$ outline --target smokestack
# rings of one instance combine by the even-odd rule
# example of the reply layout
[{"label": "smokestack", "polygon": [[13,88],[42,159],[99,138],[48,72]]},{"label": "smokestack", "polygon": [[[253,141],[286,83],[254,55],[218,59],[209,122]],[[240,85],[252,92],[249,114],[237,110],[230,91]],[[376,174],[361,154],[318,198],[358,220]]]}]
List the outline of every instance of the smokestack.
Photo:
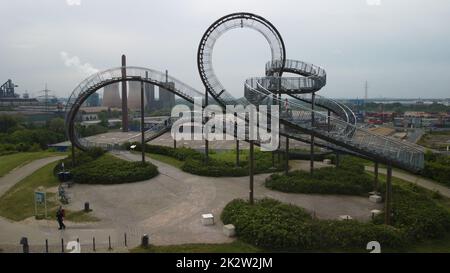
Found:
[{"label": "smokestack", "polygon": [[124,132],[128,132],[128,110],[127,105],[128,107],[127,96],[127,82],[125,81],[126,77],[126,68],[125,70],[126,64],[126,57],[123,53],[122,58],[122,107],[122,131]]},{"label": "smokestack", "polygon": [[165,70],[166,79],[165,82],[168,83],[168,70]]}]

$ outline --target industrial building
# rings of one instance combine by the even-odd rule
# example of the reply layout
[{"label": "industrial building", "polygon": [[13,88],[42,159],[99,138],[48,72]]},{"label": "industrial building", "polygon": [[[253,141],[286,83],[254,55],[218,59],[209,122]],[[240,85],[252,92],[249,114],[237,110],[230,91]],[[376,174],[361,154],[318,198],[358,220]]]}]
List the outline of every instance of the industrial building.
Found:
[{"label": "industrial building", "polygon": [[[133,110],[139,110],[141,106],[141,82],[135,81],[130,81],[132,82],[128,82],[128,109]],[[145,99],[144,97],[144,101],[145,103]]]},{"label": "industrial building", "polygon": [[[146,82],[144,85],[144,106],[147,111],[151,111],[165,109],[171,109],[175,104],[175,95],[171,92],[163,88],[155,86]],[[102,106],[116,108],[121,107],[121,100],[119,87],[119,83],[114,83],[104,87]],[[140,110],[141,104],[141,82],[128,82],[127,103],[129,110],[136,111]],[[93,99],[88,101],[87,106],[97,106],[95,102],[99,99]],[[166,83],[168,87],[173,87],[174,83],[172,82]]]},{"label": "industrial building", "polygon": [[34,106],[39,105],[39,101],[35,98],[29,98],[28,95],[25,96],[21,98],[20,95],[16,94],[14,88],[18,86],[14,84],[11,79],[8,79],[5,83],[0,86],[0,106]]}]

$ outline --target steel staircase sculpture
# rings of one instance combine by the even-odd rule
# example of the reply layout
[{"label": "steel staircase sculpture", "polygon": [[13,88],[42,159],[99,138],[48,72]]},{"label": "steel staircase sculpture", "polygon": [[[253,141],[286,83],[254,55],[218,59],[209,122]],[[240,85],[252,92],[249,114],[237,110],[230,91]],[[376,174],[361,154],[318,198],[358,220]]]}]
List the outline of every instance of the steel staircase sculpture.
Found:
[{"label": "steel staircase sculpture", "polygon": [[[197,64],[201,79],[208,93],[225,109],[225,105],[247,105],[252,104],[279,105],[280,111],[280,135],[308,143],[309,139],[304,135],[313,135],[319,140],[315,144],[320,147],[360,156],[408,170],[417,171],[423,168],[424,160],[424,152],[416,145],[381,136],[357,127],[354,113],[346,106],[333,100],[317,95],[313,105],[329,110],[336,116],[326,115],[319,111],[307,107],[300,102],[312,104],[312,100],[304,95],[319,91],[326,83],[326,74],[323,68],[303,62],[294,60],[287,60],[284,44],[280,34],[272,24],[260,16],[249,13],[234,13],[218,19],[206,30],[199,44],[197,56]],[[214,44],[221,35],[231,29],[244,27],[254,29],[263,35],[269,43],[272,55],[272,59],[266,64],[265,77],[253,77],[246,80],[244,86],[244,97],[239,99],[234,98],[222,85],[216,76],[212,64],[212,55]],[[191,103],[195,103],[194,98],[199,97],[204,97],[204,93],[197,90],[170,76],[168,81],[175,82],[173,86],[164,85],[167,77],[164,73],[150,69],[139,67],[118,67],[94,74],[79,84],[72,93],[66,106],[66,128],[69,139],[74,145],[82,149],[86,148],[87,144],[76,136],[74,124],[78,110],[86,99],[99,89],[109,84],[122,81],[141,81],[160,86]],[[153,139],[170,129],[171,123],[156,130],[146,132],[145,140]],[[282,94],[288,95],[292,98],[289,102],[289,108],[283,106]],[[282,77],[283,71],[299,75],[294,77]],[[126,78],[122,78],[122,69],[126,69]],[[261,113],[270,116],[271,112]]]}]

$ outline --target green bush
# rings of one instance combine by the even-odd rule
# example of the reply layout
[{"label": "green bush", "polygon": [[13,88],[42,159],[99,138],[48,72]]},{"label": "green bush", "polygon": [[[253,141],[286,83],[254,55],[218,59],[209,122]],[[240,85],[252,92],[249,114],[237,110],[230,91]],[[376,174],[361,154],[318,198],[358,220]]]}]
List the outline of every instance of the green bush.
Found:
[{"label": "green bush", "polygon": [[208,164],[206,164],[201,160],[193,158],[187,158],[182,167],[182,170],[186,172],[202,176],[220,177],[227,176],[232,176],[236,177],[248,175],[248,169],[226,162],[215,160],[210,158]]},{"label": "green bush", "polygon": [[428,150],[425,156],[425,161],[424,168],[421,174],[439,182],[445,185],[450,187],[450,156],[445,155],[441,154],[435,154]]},{"label": "green bush", "polygon": [[[80,166],[84,164],[89,163],[93,161],[103,155],[105,152],[102,148],[96,147],[92,147],[94,148],[90,148],[86,151],[82,151],[77,149],[75,149],[75,167]],[[70,170],[74,168],[72,158],[72,154],[69,155],[69,156],[64,159],[63,159],[55,166],[54,170],[54,174],[58,173],[58,172],[62,171],[62,164],[60,163],[64,163],[64,169],[66,170]]]},{"label": "green bush", "polygon": [[[171,147],[145,144],[145,151],[149,153],[161,154],[172,157],[184,162],[181,168],[183,171],[194,174],[203,176],[220,177],[230,177],[247,176],[249,173],[248,159],[244,158],[241,159],[239,166],[236,166],[234,162],[229,162],[224,160],[220,160],[209,157],[208,163],[205,163],[205,155],[191,148],[181,147],[175,149]],[[271,154],[258,151],[255,151],[255,174],[278,171],[282,169],[282,163],[280,163],[274,168],[272,167]],[[142,145],[137,142],[123,144],[123,148],[130,149],[130,145],[136,145],[134,151],[141,151]],[[212,150],[211,153],[215,153]]]},{"label": "green bush", "polygon": [[[191,148],[184,147],[180,147],[175,149],[171,147],[156,145],[145,144],[145,152],[159,154],[169,156],[177,159],[183,161],[190,157],[198,159],[203,159],[203,154]],[[141,147],[142,147],[141,143],[137,142],[127,143],[122,144],[123,148],[130,150],[130,145],[136,145],[135,151],[142,151]]]},{"label": "green bush", "polygon": [[[414,185],[407,186],[392,185],[393,196],[393,200],[392,204],[393,208],[393,215],[392,222],[393,226],[402,229],[410,240],[418,240],[438,238],[450,230],[450,213],[444,208],[436,203],[432,198],[424,194],[423,189]],[[382,224],[384,215],[379,215],[375,221]],[[383,184],[380,189],[386,189]]]},{"label": "green bush", "polygon": [[360,223],[356,221],[318,220],[313,218],[302,208],[292,205],[284,204],[278,201],[271,199],[267,199],[257,200],[253,206],[241,199],[236,199],[227,204],[222,213],[221,218],[224,224],[234,224],[236,228],[236,233],[239,238],[254,245],[270,249],[316,250],[328,248],[348,248],[357,247],[363,249],[369,241],[378,241],[384,246],[396,247],[404,244],[405,240],[402,231],[393,227],[382,225],[376,225],[372,223]]},{"label": "green bush", "polygon": [[[336,246],[350,247],[366,240],[370,234],[376,234],[376,238],[383,238],[387,241],[394,240],[394,245],[399,245],[405,242],[410,242],[440,238],[450,231],[450,212],[435,201],[437,194],[430,193],[414,184],[395,184],[392,186],[393,198],[392,209],[393,213],[392,222],[392,227],[383,226],[384,218],[383,214],[376,217],[373,223],[365,224],[353,221],[346,222],[326,221],[314,222],[314,232],[310,234],[309,240],[315,241],[314,248],[332,247]],[[272,189],[288,192],[340,194],[365,194],[372,189],[372,177],[366,174],[358,162],[349,157],[349,160],[343,160],[340,168],[324,168],[315,170],[314,175],[304,172],[296,171],[286,175],[274,174],[266,181],[266,186]],[[249,241],[255,240],[255,233],[243,233]],[[259,224],[243,224],[244,227],[249,227],[259,230]],[[230,211],[224,213],[225,219],[230,222]],[[385,182],[381,182],[380,189],[384,196]],[[352,234],[350,236],[340,237],[334,233]],[[231,219],[239,224],[242,219]],[[306,244],[299,243],[302,247]]]},{"label": "green bush", "polygon": [[126,183],[146,180],[158,175],[157,167],[148,162],[144,165],[140,162],[131,162],[116,158],[109,155],[104,155],[88,163],[83,164],[77,167],[72,170],[73,180],[75,183],[96,184],[109,184]]},{"label": "green bush", "polygon": [[346,158],[342,162],[339,168],[329,167],[317,169],[312,175],[308,172],[304,171],[294,171],[287,174],[273,174],[265,181],[265,186],[271,189],[284,192],[299,193],[337,194],[356,195],[365,195],[373,189],[373,178],[365,172],[362,163],[355,161],[350,157]]}]

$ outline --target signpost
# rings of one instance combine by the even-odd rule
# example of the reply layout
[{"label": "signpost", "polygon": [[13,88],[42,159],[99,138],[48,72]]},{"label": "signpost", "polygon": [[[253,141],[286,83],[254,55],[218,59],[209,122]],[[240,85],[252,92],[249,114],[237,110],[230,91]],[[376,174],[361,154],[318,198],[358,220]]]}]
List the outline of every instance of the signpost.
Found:
[{"label": "signpost", "polygon": [[38,206],[40,205],[44,205],[44,217],[47,218],[47,201],[46,194],[45,190],[41,187],[40,187],[34,191],[35,209],[35,215],[36,219],[38,216]]}]

